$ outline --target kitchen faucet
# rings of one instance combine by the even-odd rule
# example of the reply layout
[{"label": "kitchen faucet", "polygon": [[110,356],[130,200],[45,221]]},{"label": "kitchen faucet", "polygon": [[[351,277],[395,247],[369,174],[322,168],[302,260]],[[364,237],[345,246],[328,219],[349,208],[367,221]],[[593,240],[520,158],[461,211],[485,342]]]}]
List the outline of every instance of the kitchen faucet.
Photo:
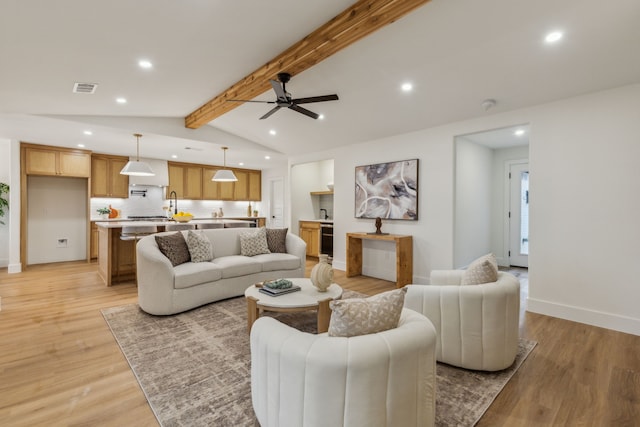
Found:
[{"label": "kitchen faucet", "polygon": [[[177,204],[177,194],[175,191],[171,191],[170,194],[169,198],[171,199],[173,196],[173,200],[170,200],[169,210],[171,210],[172,207],[174,207],[174,214],[176,214],[178,213]],[[174,202],[175,199],[175,205],[173,204]]]},{"label": "kitchen faucet", "polygon": [[320,209],[321,215],[322,217],[322,213],[324,210],[324,218],[322,219],[328,219],[329,217],[326,209]]}]

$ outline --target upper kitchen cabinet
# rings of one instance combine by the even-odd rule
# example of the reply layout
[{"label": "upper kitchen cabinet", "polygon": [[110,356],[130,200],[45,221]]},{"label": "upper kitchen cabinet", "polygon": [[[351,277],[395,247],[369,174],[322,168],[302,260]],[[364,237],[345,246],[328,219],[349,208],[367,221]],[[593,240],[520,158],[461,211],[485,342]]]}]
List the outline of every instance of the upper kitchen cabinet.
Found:
[{"label": "upper kitchen cabinet", "polygon": [[29,175],[64,176],[69,177],[90,177],[91,171],[91,159],[90,152],[85,150],[65,149],[63,148],[23,143],[25,172]]},{"label": "upper kitchen cabinet", "polygon": [[171,192],[175,191],[179,199],[183,199],[198,200],[203,199],[203,170],[201,166],[192,164],[169,162],[168,166],[169,182],[167,189],[167,197],[169,197]]},{"label": "upper kitchen cabinet", "polygon": [[219,168],[203,167],[203,199],[208,200],[234,200],[234,185],[230,182],[215,182],[211,180]]},{"label": "upper kitchen cabinet", "polygon": [[234,200],[243,201],[261,201],[261,171],[251,170],[241,170],[235,169],[234,172],[238,180],[234,185]]},{"label": "upper kitchen cabinet", "polygon": [[128,162],[128,157],[104,155],[102,154],[92,154],[91,159],[91,197],[101,197],[128,198],[129,175],[120,175],[121,170]]}]

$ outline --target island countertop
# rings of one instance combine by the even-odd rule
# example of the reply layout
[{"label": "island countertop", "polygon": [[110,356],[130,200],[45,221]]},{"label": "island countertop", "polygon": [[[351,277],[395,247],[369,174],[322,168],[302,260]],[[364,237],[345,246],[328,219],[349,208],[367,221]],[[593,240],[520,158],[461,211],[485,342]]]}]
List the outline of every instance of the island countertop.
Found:
[{"label": "island countertop", "polygon": [[[134,221],[130,220],[114,221],[115,220],[101,221],[96,221],[95,223],[97,227],[104,228],[120,228],[128,226],[164,226],[170,224],[180,224],[178,221],[168,220],[154,220],[143,221],[138,220]],[[203,224],[216,223],[224,224],[239,223],[252,222],[254,221],[244,220],[226,219],[194,219],[186,223],[181,224]]]}]

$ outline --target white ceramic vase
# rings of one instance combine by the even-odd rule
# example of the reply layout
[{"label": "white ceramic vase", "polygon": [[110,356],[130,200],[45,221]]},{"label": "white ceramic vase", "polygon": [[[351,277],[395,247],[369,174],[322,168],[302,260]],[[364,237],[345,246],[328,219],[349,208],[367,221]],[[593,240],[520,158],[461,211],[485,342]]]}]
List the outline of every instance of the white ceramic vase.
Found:
[{"label": "white ceramic vase", "polygon": [[322,254],[319,257],[319,263],[315,265],[312,269],[310,277],[313,286],[317,288],[319,292],[326,292],[328,288],[333,282],[333,270],[330,264],[328,264],[328,255]]}]

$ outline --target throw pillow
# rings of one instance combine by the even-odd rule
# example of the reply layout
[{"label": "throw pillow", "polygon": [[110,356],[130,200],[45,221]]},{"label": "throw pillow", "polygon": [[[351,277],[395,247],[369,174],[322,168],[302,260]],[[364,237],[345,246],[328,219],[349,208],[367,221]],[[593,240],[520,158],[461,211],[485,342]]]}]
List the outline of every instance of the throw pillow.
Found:
[{"label": "throw pillow", "polygon": [[250,257],[256,255],[270,253],[267,242],[266,233],[266,229],[262,227],[254,231],[245,232],[240,235],[241,255]]},{"label": "throw pillow", "polygon": [[169,259],[173,266],[176,266],[190,261],[190,256],[187,244],[181,232],[177,232],[169,235],[165,235],[155,236],[156,241],[161,252]]},{"label": "throw pillow", "polygon": [[386,292],[366,298],[359,298],[330,301],[330,307],[332,311],[328,332],[328,336],[347,337],[370,334],[392,329],[397,327],[403,307],[407,287]]},{"label": "throw pillow", "polygon": [[270,252],[275,253],[286,253],[286,237],[288,228],[273,229],[266,228],[266,234],[267,242]]},{"label": "throw pillow", "polygon": [[204,262],[212,260],[213,256],[212,247],[211,243],[208,238],[201,233],[195,232],[189,229],[187,237],[187,244],[189,252],[191,257],[191,261],[196,263],[199,262]]},{"label": "throw pillow", "polygon": [[460,284],[463,285],[472,285],[488,283],[497,281],[498,270],[496,256],[491,253],[474,260],[464,272]]}]

